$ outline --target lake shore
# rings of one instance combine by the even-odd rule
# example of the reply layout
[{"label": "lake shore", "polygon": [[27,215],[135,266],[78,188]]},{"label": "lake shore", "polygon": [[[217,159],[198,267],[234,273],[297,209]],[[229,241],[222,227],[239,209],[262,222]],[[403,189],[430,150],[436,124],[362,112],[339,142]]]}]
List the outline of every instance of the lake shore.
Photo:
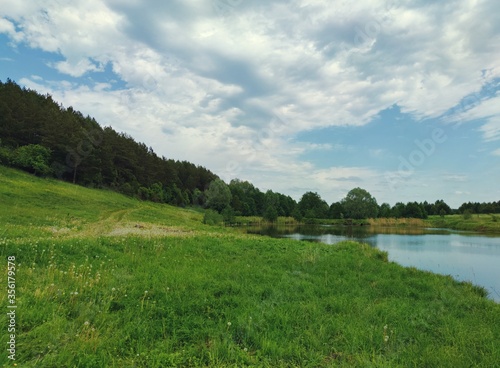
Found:
[{"label": "lake shore", "polygon": [[430,216],[426,219],[404,218],[375,218],[355,220],[351,219],[307,219],[299,222],[291,217],[279,217],[276,222],[271,222],[265,221],[262,217],[252,216],[237,216],[234,222],[228,226],[263,226],[276,225],[281,226],[318,225],[345,226],[352,226],[356,227],[361,226],[394,227],[405,228],[431,228],[470,231],[481,233],[496,233],[500,234],[500,215],[488,214],[475,214],[467,218],[461,215]]}]

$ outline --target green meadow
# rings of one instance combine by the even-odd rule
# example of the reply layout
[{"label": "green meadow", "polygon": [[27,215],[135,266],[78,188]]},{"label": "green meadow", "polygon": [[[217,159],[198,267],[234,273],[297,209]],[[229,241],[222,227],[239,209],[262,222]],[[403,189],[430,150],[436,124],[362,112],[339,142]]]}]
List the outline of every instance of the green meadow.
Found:
[{"label": "green meadow", "polygon": [[335,246],[247,235],[230,228],[204,225],[202,212],[140,201],[108,191],[88,189],[49,179],[42,179],[0,166],[0,252],[2,256],[4,288],[0,295],[4,318],[0,324],[0,340],[7,347],[11,335],[7,316],[9,299],[7,289],[8,259],[15,259],[15,361],[9,359],[7,348],[0,351],[0,365],[24,367],[398,367],[495,367],[500,360],[500,305],[486,298],[484,289],[464,282],[388,262],[386,254],[363,244],[347,242]]}]

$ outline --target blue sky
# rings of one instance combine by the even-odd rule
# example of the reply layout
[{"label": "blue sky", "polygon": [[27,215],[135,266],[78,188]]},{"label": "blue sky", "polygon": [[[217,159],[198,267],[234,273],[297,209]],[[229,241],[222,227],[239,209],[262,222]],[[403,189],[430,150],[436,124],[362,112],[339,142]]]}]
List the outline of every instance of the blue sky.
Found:
[{"label": "blue sky", "polygon": [[458,0],[439,3],[427,1],[348,1],[174,0],[75,0],[66,5],[58,1],[8,0],[0,8],[0,80],[10,78],[22,85],[51,95],[58,101],[96,118],[99,123],[127,133],[168,158],[187,160],[207,167],[228,182],[234,178],[249,180],[262,190],[272,189],[299,199],[305,191],[316,191],[329,203],[342,199],[351,188],[361,187],[372,193],[380,203],[444,200],[454,208],[466,201],[495,201],[500,199],[500,8],[495,1]]}]

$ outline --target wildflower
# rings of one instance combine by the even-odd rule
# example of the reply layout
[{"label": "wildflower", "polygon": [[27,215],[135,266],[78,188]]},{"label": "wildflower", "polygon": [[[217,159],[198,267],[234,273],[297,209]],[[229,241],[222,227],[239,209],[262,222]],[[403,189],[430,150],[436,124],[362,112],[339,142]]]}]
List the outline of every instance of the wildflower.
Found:
[{"label": "wildflower", "polygon": [[117,289],[113,287],[112,289],[112,293],[113,292]]},{"label": "wildflower", "polygon": [[383,329],[383,339],[385,343],[387,343],[389,339],[389,335],[387,333],[388,325],[385,325]]},{"label": "wildflower", "polygon": [[84,324],[86,326],[87,326],[91,323],[89,321],[85,321]]},{"label": "wildflower", "polygon": [[231,326],[231,322],[227,322],[227,326],[230,327]]}]

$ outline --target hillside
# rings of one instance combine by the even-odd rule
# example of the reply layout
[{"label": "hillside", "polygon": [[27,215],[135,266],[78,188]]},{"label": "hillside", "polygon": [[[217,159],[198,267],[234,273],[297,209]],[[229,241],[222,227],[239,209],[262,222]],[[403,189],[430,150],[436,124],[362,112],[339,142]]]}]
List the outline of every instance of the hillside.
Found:
[{"label": "hillside", "polygon": [[95,190],[73,185],[54,179],[42,179],[0,165],[0,182],[1,188],[0,197],[2,205],[0,212],[0,222],[3,228],[4,236],[10,239],[56,238],[70,238],[92,236],[103,236],[115,234],[141,233],[145,235],[162,234],[159,228],[164,229],[166,233],[192,231],[201,227],[202,214],[194,211],[135,199],[107,190]]},{"label": "hillside", "polygon": [[124,194],[142,199],[182,206],[196,202],[199,195],[218,176],[207,169],[189,162],[160,157],[144,143],[136,142],[132,136],[115,131],[112,127],[100,125],[94,118],[84,115],[70,106],[66,108],[52,99],[51,95],[43,95],[33,90],[22,88],[10,79],[4,83],[0,82],[0,164],[19,168],[38,175],[52,177],[89,187],[110,189]]},{"label": "hillside", "polygon": [[0,302],[6,307],[9,301],[15,302],[14,332],[8,332],[7,323],[1,331],[0,338],[15,349],[15,362],[10,359],[6,349],[0,356],[2,366],[43,367],[226,367],[234,366],[295,367],[365,366],[384,367],[426,366],[431,367],[492,367],[500,361],[500,306],[484,297],[484,290],[473,285],[388,262],[387,255],[365,245],[349,242],[334,246],[250,236],[225,228],[203,225],[201,213],[162,204],[143,202],[108,191],[89,189],[50,179],[42,179],[0,165],[0,254],[13,273],[15,294],[1,293]]}]

